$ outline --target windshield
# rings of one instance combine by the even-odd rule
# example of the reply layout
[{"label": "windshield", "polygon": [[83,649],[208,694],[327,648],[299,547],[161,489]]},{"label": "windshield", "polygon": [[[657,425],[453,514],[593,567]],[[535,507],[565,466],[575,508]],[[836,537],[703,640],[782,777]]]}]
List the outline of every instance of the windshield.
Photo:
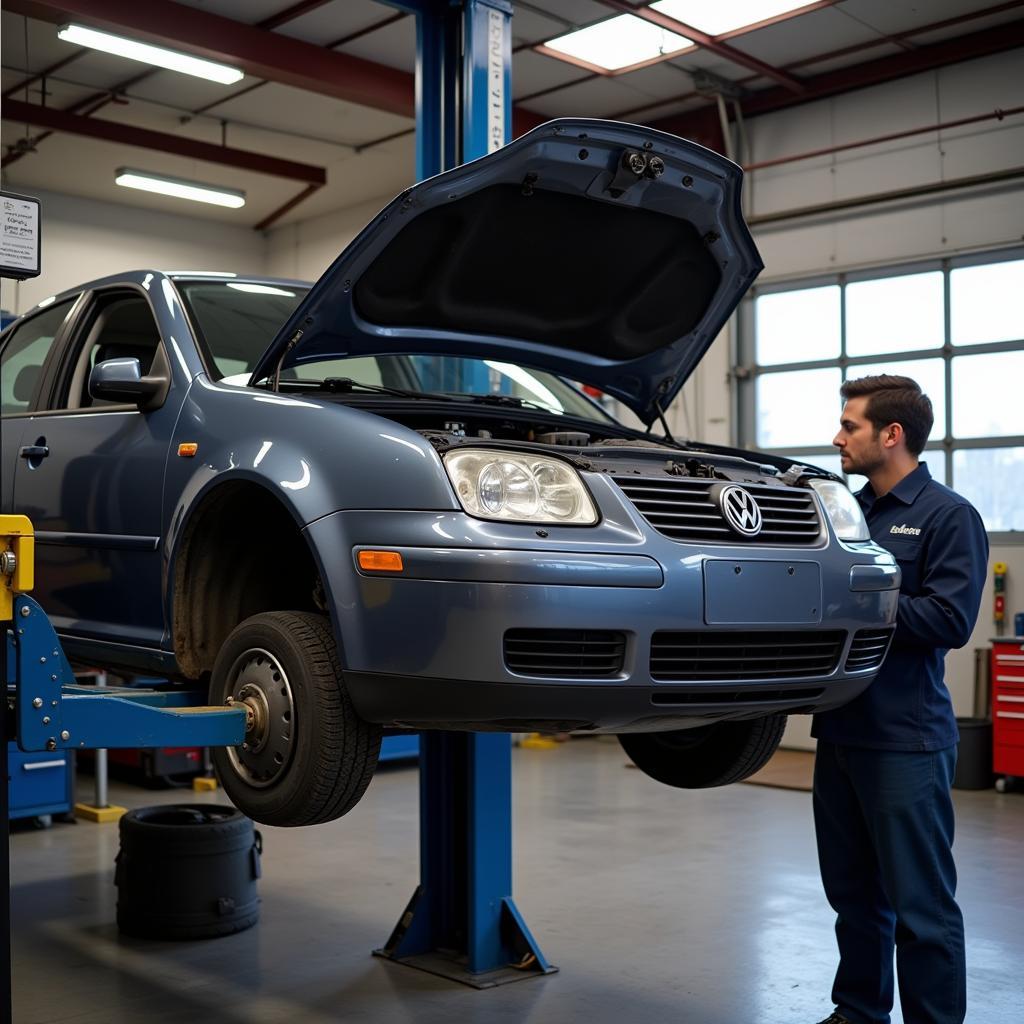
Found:
[{"label": "windshield", "polygon": [[551,373],[496,360],[430,355],[378,355],[318,361],[287,368],[281,373],[281,380],[318,382],[330,378],[347,378],[359,384],[408,391],[486,399],[492,396],[503,396],[513,402],[559,415],[566,415],[607,422],[611,419],[598,405],[587,398],[572,385]]},{"label": "windshield", "polygon": [[179,280],[175,283],[206,350],[207,361],[218,378],[242,375],[247,379],[259,358],[268,347],[309,290],[306,286],[276,285],[236,280]]},{"label": "windshield", "polygon": [[[320,382],[329,378],[348,378],[357,384],[488,400],[495,395],[552,413],[607,422],[613,418],[569,383],[551,373],[495,360],[429,355],[389,354],[324,360],[292,366],[282,372],[281,381]],[[214,376],[228,384],[246,385],[257,362],[309,289],[305,286],[226,280],[179,280],[175,283],[198,331]]]}]

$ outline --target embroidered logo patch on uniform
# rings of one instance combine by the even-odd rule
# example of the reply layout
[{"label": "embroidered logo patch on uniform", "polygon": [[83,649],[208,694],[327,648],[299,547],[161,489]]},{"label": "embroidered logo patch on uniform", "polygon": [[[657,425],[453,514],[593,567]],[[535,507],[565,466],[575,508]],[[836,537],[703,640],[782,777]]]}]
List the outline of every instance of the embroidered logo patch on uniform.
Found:
[{"label": "embroidered logo patch on uniform", "polygon": [[921,529],[907,526],[905,523],[899,526],[893,525],[890,529],[890,534],[904,535],[919,536],[921,533]]}]

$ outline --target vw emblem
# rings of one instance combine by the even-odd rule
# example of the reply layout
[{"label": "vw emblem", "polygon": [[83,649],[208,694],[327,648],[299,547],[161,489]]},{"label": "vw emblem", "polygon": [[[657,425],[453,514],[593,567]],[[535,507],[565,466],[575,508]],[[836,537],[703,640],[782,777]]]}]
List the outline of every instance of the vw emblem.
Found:
[{"label": "vw emblem", "polygon": [[750,493],[742,487],[735,485],[724,486],[716,498],[723,516],[730,527],[737,533],[746,537],[754,537],[761,531],[763,522],[760,508]]}]

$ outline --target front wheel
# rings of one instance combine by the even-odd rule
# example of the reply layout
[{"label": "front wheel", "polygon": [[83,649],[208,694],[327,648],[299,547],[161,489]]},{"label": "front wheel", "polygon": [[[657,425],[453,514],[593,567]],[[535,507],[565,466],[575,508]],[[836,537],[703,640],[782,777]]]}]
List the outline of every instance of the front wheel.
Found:
[{"label": "front wheel", "polygon": [[381,727],[359,719],[346,692],[331,625],[324,615],[301,612],[274,612],[255,615],[236,626],[223,645],[215,662],[210,685],[210,703],[244,705],[247,715],[246,739],[241,746],[215,748],[211,754],[226,793],[244,814],[267,825],[296,826],[322,823],[344,815],[357,804],[369,784],[377,764],[381,740]]},{"label": "front wheel", "polygon": [[775,715],[757,719],[720,722],[693,729],[651,733],[622,734],[618,736],[621,745],[635,765],[655,780],[674,787],[692,789],[722,786],[742,781],[763,767],[775,752],[785,728],[786,715]]}]

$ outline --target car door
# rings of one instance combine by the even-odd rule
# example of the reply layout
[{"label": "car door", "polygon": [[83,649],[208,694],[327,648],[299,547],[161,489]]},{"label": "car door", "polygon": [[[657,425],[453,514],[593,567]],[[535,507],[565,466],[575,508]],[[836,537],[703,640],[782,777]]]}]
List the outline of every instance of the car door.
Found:
[{"label": "car door", "polygon": [[13,326],[4,336],[0,350],[0,494],[0,511],[7,513],[13,512],[13,487],[23,428],[35,405],[44,375],[44,368],[58,344],[75,302],[75,297],[47,306]]},{"label": "car door", "polygon": [[186,383],[173,381],[161,406],[150,410],[93,399],[88,390],[89,371],[96,362],[124,356],[139,358],[141,373],[170,372],[164,343],[146,294],[137,288],[107,288],[90,296],[56,365],[48,371],[45,402],[23,422],[14,483],[14,511],[28,515],[36,525],[36,596],[73,655],[86,661],[95,641],[137,648],[158,649],[164,636],[160,543],[164,467],[174,423],[183,400]]}]

